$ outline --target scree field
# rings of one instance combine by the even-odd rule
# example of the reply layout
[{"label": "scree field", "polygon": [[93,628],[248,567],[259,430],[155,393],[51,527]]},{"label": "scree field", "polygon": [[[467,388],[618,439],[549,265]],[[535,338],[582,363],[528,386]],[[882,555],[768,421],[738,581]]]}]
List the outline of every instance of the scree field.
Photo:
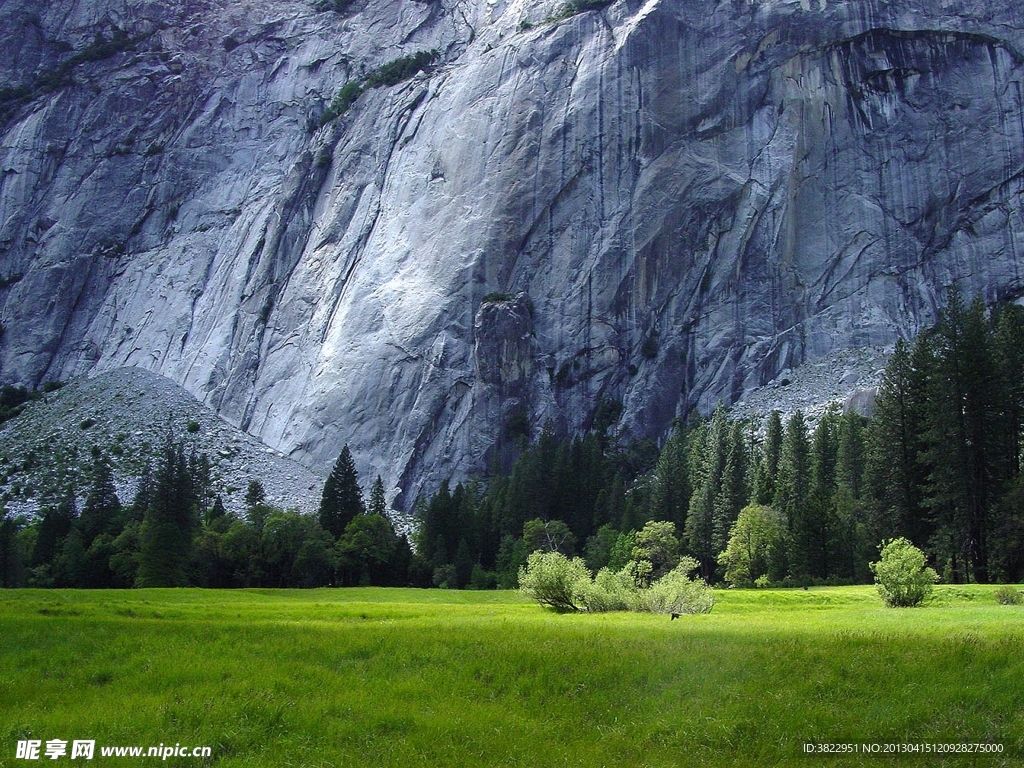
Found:
[{"label": "scree field", "polygon": [[[989,586],[943,586],[923,609],[885,609],[871,587],[775,591],[719,591],[712,614],[680,618],[638,614],[556,615],[513,593],[366,589],[206,591],[196,590],[77,591],[0,591],[0,764],[292,766],[663,766],[1024,765],[1024,606],[999,606]],[[805,744],[890,745],[1000,744],[1001,754],[807,754]],[[210,757],[102,757],[103,747],[162,745],[210,746]],[[24,760],[15,755],[19,740],[67,740],[69,753],[56,759]],[[96,741],[94,761],[69,757],[75,739]]]}]

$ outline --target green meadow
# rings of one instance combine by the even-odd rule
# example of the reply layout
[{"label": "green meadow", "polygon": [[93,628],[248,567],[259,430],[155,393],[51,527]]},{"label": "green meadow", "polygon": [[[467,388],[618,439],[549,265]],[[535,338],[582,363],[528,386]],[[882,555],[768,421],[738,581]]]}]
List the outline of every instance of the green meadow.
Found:
[{"label": "green meadow", "polygon": [[[886,609],[872,587],[717,591],[713,613],[679,618],[645,614],[555,615],[515,593],[387,589],[260,590],[0,591],[0,766],[41,764],[15,758],[18,740],[96,740],[95,764],[260,766],[664,766],[1024,765],[1024,606],[999,606],[990,586],[938,586],[930,603],[919,609]],[[842,744],[1002,744],[1002,754],[805,755],[807,742]],[[210,758],[103,758],[100,746],[209,745]],[[66,756],[45,764],[87,763]]]}]

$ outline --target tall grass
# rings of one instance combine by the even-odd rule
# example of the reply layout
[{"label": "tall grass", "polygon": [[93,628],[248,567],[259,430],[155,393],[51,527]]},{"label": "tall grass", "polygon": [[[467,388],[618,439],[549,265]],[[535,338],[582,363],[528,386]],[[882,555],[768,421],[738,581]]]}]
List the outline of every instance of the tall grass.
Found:
[{"label": "tall grass", "polygon": [[[515,594],[371,589],[290,591],[259,590],[0,591],[0,765],[30,764],[14,759],[18,739],[96,739],[98,745],[211,745],[213,764],[227,766],[541,766],[812,765],[821,760],[802,755],[804,742],[1000,742],[1005,752],[997,757],[902,758],[907,765],[1020,765],[1024,754],[1024,608],[997,605],[992,588],[938,587],[928,607],[885,610],[871,587],[784,591],[722,591],[713,613],[675,620],[646,614],[555,615]],[[829,757],[828,766],[893,764],[883,757]],[[165,764],[196,766],[201,759],[171,758]]]}]

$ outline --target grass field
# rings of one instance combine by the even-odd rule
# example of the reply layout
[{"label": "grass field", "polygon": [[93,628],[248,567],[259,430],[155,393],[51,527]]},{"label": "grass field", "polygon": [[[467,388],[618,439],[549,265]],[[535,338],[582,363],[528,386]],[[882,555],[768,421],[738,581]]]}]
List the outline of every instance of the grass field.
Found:
[{"label": "grass field", "polygon": [[[512,593],[366,589],[294,591],[258,590],[0,591],[0,766],[40,764],[15,758],[18,740],[95,739],[95,765],[347,766],[508,766],[1024,765],[1024,606],[998,606],[991,587],[939,587],[930,605],[917,609],[885,609],[871,587],[719,592],[712,614],[678,619],[642,614],[555,615]],[[1002,743],[1002,755],[805,756],[804,743]],[[210,746],[211,758],[102,758],[101,745],[154,747],[160,743]],[[65,756],[45,764],[88,764]]]}]

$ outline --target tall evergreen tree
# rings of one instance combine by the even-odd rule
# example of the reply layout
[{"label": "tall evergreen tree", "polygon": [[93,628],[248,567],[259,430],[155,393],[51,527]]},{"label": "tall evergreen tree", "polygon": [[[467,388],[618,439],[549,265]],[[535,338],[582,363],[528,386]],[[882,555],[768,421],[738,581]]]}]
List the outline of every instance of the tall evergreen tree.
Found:
[{"label": "tall evergreen tree", "polygon": [[814,545],[813,538],[813,525],[808,502],[811,486],[810,446],[805,418],[798,409],[787,421],[779,465],[779,474],[774,505],[786,518],[790,538],[789,559],[792,575],[800,577],[810,575],[812,571]]},{"label": "tall evergreen tree", "polygon": [[721,478],[714,501],[712,531],[712,549],[716,554],[725,550],[729,540],[729,532],[749,498],[747,483],[747,467],[748,461],[747,448],[743,433],[743,425],[738,421],[731,421],[726,424],[725,453]]},{"label": "tall evergreen tree", "polygon": [[87,548],[97,536],[106,533],[116,536],[120,532],[118,524],[122,507],[117,495],[111,466],[105,456],[98,449],[93,458],[93,462],[90,485],[78,524],[84,544]]},{"label": "tall evergreen tree", "polygon": [[318,518],[321,526],[337,540],[344,532],[349,522],[357,516],[365,512],[364,504],[353,457],[347,444],[343,448],[332,470],[325,483],[319,508]]},{"label": "tall evergreen tree", "polygon": [[843,414],[839,421],[838,434],[836,477],[837,484],[848,489],[853,499],[861,499],[865,467],[864,418],[855,412],[851,411]]},{"label": "tall evergreen tree", "polygon": [[15,588],[23,585],[23,557],[18,537],[19,525],[0,507],[0,587],[7,588]]},{"label": "tall evergreen tree", "polygon": [[935,332],[936,364],[929,405],[928,456],[931,467],[928,488],[928,500],[936,520],[951,545],[949,554],[952,559],[961,553],[967,557],[971,576],[980,583],[988,583],[988,543],[992,494],[1007,479],[1000,469],[997,458],[1001,453],[998,442],[1002,429],[999,408],[999,384],[987,329],[986,308],[980,298],[965,307],[958,291],[952,290]]},{"label": "tall evergreen tree", "polygon": [[41,518],[31,560],[32,566],[41,566],[51,564],[62,549],[65,541],[77,516],[77,506],[73,487],[68,487],[62,497],[57,501],[44,507]]},{"label": "tall evergreen tree", "polygon": [[993,353],[1003,399],[1002,408],[1003,415],[1002,422],[1004,438],[1004,459],[1009,474],[1016,475],[1021,472],[1024,449],[1021,442],[1024,435],[1024,307],[1014,304],[1003,304],[998,307],[993,316]]},{"label": "tall evergreen tree", "polygon": [[806,563],[809,575],[822,578],[832,575],[832,559],[839,541],[839,526],[836,518],[834,498],[837,486],[836,471],[838,456],[838,428],[839,416],[837,408],[830,408],[820,418],[812,437],[810,462],[811,474],[811,488],[806,503],[806,512],[802,517],[805,530],[800,538],[805,548]]},{"label": "tall evergreen tree", "polygon": [[654,520],[672,521],[679,530],[684,530],[691,492],[687,468],[686,451],[687,447],[686,434],[682,428],[676,427],[666,442],[656,464],[651,491],[650,517]]},{"label": "tall evergreen tree", "polygon": [[775,497],[783,440],[783,429],[780,411],[773,410],[768,417],[764,441],[760,456],[755,473],[755,479],[754,500],[761,505],[768,505],[773,503]]},{"label": "tall evergreen tree", "polygon": [[384,486],[380,475],[377,475],[371,488],[367,510],[368,514],[375,514],[385,518],[387,517],[387,504]]},{"label": "tall evergreen tree", "polygon": [[872,538],[877,541],[904,536],[919,546],[926,546],[931,535],[932,525],[925,512],[923,500],[927,471],[924,461],[928,380],[932,366],[931,348],[926,337],[922,335],[916,340],[912,349],[902,339],[897,341],[879,387],[874,408],[874,417],[867,428],[866,478],[872,505],[875,511],[871,527]]},{"label": "tall evergreen tree", "polygon": [[715,559],[720,550],[715,547],[714,507],[725,466],[729,430],[724,408],[718,407],[709,423],[702,425],[695,431],[691,445],[690,463],[693,486],[684,534],[687,549],[701,564],[702,577],[709,580],[714,577]]},{"label": "tall evergreen tree", "polygon": [[152,500],[144,515],[139,537],[139,547],[137,586],[146,587],[185,586],[189,580],[188,568],[193,534],[198,524],[198,512],[193,480],[182,443],[167,436],[155,474]]}]

